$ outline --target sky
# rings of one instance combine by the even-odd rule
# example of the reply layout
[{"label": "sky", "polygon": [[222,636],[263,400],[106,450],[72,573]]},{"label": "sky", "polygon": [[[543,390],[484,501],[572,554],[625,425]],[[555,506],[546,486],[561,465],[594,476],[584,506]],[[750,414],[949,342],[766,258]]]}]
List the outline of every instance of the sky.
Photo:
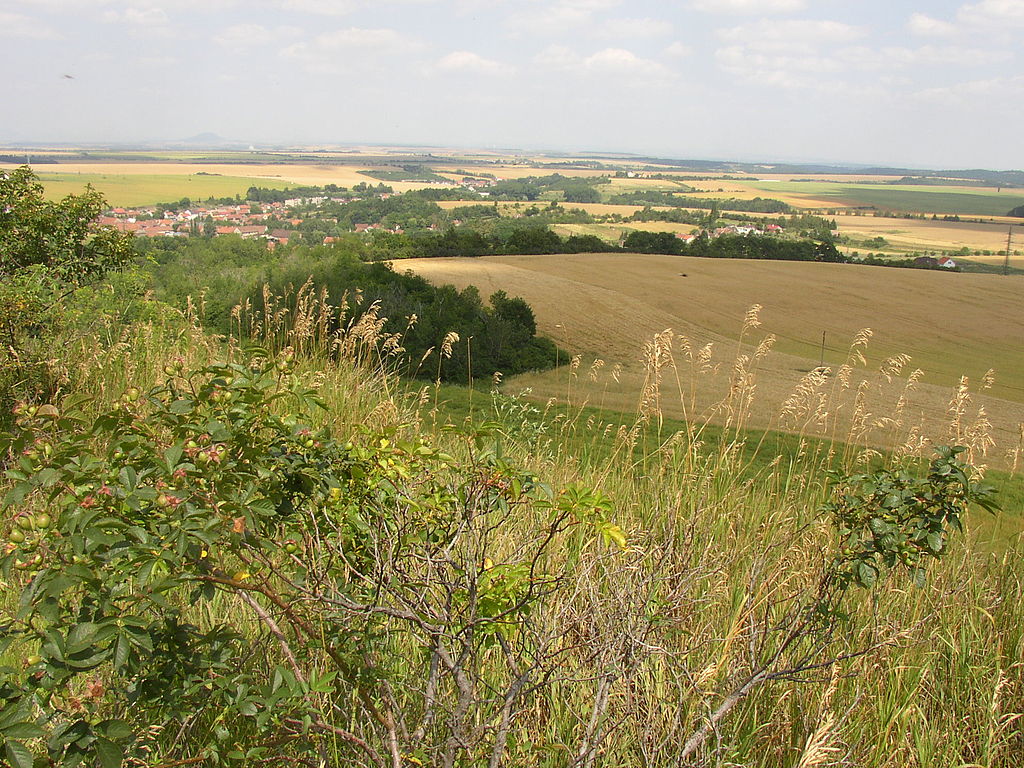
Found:
[{"label": "sky", "polygon": [[205,132],[251,144],[375,144],[634,153],[666,157],[756,161],[842,162],[932,168],[1024,169],[1024,0],[369,0],[0,0],[0,142],[144,142],[177,140]]}]

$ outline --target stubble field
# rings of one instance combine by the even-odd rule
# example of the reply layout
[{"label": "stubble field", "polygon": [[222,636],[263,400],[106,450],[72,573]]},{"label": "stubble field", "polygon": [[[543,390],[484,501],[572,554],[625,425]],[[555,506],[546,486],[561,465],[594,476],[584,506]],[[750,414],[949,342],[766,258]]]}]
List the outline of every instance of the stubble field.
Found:
[{"label": "stubble field", "polygon": [[[477,286],[485,297],[498,288],[525,298],[534,307],[540,331],[580,358],[579,367],[517,377],[505,383],[508,391],[530,388],[535,397],[567,399],[625,411],[636,410],[652,373],[643,347],[657,334],[672,328],[671,364],[663,370],[659,406],[666,415],[725,421],[732,416],[722,405],[736,386],[735,360],[741,355],[756,358],[755,350],[769,333],[776,338],[772,350],[749,366],[755,387],[744,425],[847,437],[855,427],[862,442],[885,446],[915,433],[938,440],[949,437],[951,400],[961,376],[967,376],[974,395],[960,418],[977,421],[982,406],[994,440],[988,458],[998,466],[1012,462],[1007,453],[1018,445],[1024,416],[1024,280],[1016,277],[940,273],[864,266],[704,259],[651,255],[583,254],[400,261],[397,265],[435,282]],[[827,394],[836,398],[832,413],[781,413],[783,406],[820,364],[822,333],[826,334],[824,362],[833,371],[805,399]],[[864,362],[849,354],[851,341],[866,327],[873,333],[863,350]],[[742,331],[744,314],[754,304],[762,305],[760,326]],[[908,402],[894,425],[893,411],[902,395]],[[847,384],[836,373],[848,362],[853,363]],[[711,357],[704,361],[697,352],[709,342]],[[900,354],[911,357],[900,367],[890,362]],[[916,368],[924,372],[908,387],[908,378]],[[992,368],[995,382],[986,388],[985,375]],[[862,381],[860,412],[855,401]],[[878,372],[889,359],[887,373]]]}]

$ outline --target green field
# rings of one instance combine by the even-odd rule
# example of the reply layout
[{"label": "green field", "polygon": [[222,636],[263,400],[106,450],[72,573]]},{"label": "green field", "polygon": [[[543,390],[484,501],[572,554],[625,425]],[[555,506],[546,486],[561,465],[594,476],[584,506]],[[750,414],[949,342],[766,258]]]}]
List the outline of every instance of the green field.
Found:
[{"label": "green field", "polygon": [[47,198],[59,199],[69,194],[80,193],[87,185],[91,185],[104,195],[111,206],[139,206],[175,201],[187,197],[193,200],[201,200],[211,197],[229,197],[245,193],[253,185],[284,190],[296,186],[289,182],[273,179],[212,175],[140,174],[84,173],[56,173],[42,172],[38,174],[45,187]]},{"label": "green field", "polygon": [[856,206],[872,206],[882,209],[933,214],[986,215],[1004,216],[1009,210],[1024,204],[1024,196],[1020,191],[1002,192],[972,188],[970,192],[937,191],[934,186],[916,185],[887,186],[871,184],[823,182],[758,182],[747,185],[760,191],[803,195],[817,199],[834,199],[837,204]]}]

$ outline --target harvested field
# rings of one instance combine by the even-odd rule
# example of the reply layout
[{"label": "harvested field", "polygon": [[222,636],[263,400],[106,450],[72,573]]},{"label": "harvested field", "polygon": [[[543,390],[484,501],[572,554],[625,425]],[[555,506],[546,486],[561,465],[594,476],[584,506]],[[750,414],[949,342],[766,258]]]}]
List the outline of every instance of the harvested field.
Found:
[{"label": "harvested field", "polygon": [[[682,383],[675,385],[676,370],[662,370],[665,388],[675,392],[660,399],[664,412],[676,416],[703,414],[724,421],[729,413],[715,410],[733,388],[732,364],[738,353],[750,355],[766,333],[777,336],[775,347],[758,365],[757,390],[745,423],[753,427],[846,431],[852,430],[852,406],[837,408],[820,424],[793,425],[780,417],[779,407],[810,371],[818,366],[822,331],[826,333],[825,363],[835,369],[847,361],[850,342],[863,327],[874,332],[865,350],[866,365],[856,365],[849,387],[839,393],[851,397],[860,380],[874,387],[862,406],[877,420],[890,415],[911,371],[920,367],[925,373],[909,394],[899,430],[917,427],[937,440],[946,438],[948,403],[962,374],[978,389],[988,369],[995,369],[995,384],[976,399],[966,416],[976,417],[978,404],[984,404],[997,443],[992,461],[1005,463],[1005,452],[1017,444],[1019,424],[1024,422],[1024,307],[1020,300],[1024,279],[892,269],[865,266],[704,259],[648,255],[588,254],[545,256],[518,256],[404,261],[396,264],[438,283],[478,286],[484,296],[498,289],[526,298],[534,306],[540,329],[583,360],[574,377],[565,370],[516,377],[505,384],[511,391],[530,386],[536,396],[584,399],[597,406],[635,410],[645,383],[644,344],[666,328],[689,338],[692,350],[711,342],[713,354],[706,371],[691,378],[678,338],[673,345]],[[891,383],[877,371],[884,361],[904,353],[912,357]],[[762,304],[761,326],[739,338],[743,315],[752,304]],[[894,439],[889,433],[858,436],[862,441],[885,445]],[[586,372],[594,358],[605,362],[593,381]],[[614,378],[611,372],[616,363],[623,368]],[[840,387],[833,377],[826,387]]]},{"label": "harvested field", "polygon": [[[1006,248],[1008,229],[1013,225],[1001,223],[953,222],[925,220],[842,215],[834,217],[841,234],[856,237],[870,238],[880,236],[899,248],[926,251],[958,250],[964,246],[973,251],[990,251],[994,254]],[[1013,249],[1024,251],[1024,225],[1013,226]],[[1002,256],[971,256],[973,260],[1002,262]],[[1019,264],[1023,259],[1019,255],[1011,259]]]}]

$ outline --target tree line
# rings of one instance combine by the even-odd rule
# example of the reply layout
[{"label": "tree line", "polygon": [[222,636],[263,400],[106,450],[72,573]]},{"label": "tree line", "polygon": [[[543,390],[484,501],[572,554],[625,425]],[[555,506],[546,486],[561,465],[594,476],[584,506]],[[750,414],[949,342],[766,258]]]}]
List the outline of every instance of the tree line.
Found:
[{"label": "tree line", "polygon": [[[405,351],[399,373],[462,383],[472,377],[488,377],[498,371],[507,375],[556,366],[560,352],[551,340],[538,336],[532,307],[522,299],[498,290],[485,301],[476,287],[436,286],[409,272],[399,272],[383,261],[365,261],[366,253],[355,236],[331,246],[292,246],[269,250],[264,242],[224,237],[207,240],[150,239],[137,241],[142,268],[149,273],[157,298],[184,309],[190,297],[202,296],[204,324],[222,334],[240,332],[232,313],[236,306],[247,306],[256,317],[294,300],[296,290],[308,281],[324,293],[327,304],[346,308],[332,321],[334,331],[348,326],[373,305],[381,318],[387,318],[380,334],[396,337]],[[461,338],[445,355],[439,354],[449,331]]]},{"label": "tree line", "polygon": [[717,209],[718,210],[777,214],[790,213],[794,210],[789,204],[776,199],[756,197],[750,200],[731,198],[727,199],[705,198],[682,195],[672,192],[664,192],[649,190],[640,190],[611,196],[608,201],[610,204],[655,206],[681,208]]},{"label": "tree line", "polygon": [[625,239],[623,245],[625,251],[716,258],[801,261],[844,263],[849,260],[829,241],[795,240],[763,235],[724,235],[713,239],[704,232],[689,244],[669,232],[637,232],[631,232]]}]

